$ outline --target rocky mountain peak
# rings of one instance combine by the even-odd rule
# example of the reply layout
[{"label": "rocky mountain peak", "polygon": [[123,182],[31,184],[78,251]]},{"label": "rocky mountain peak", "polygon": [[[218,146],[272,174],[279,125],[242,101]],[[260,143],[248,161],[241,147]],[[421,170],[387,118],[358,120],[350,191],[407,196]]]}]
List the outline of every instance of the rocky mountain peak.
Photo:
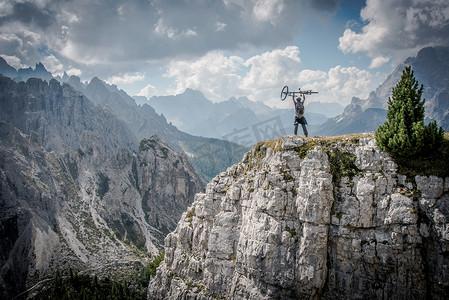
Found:
[{"label": "rocky mountain peak", "polygon": [[149,287],[149,299],[179,299],[184,298],[207,299],[227,298],[232,299],[364,299],[378,296],[391,299],[406,298],[444,298],[449,288],[448,266],[449,236],[447,229],[449,218],[449,178],[418,176],[411,178],[398,174],[397,166],[389,156],[378,149],[372,135],[359,135],[329,139],[304,139],[292,135],[257,144],[243,157],[242,161],[215,177],[206,187],[206,192],[197,194],[194,202],[182,216],[175,231],[169,234],[165,240],[165,258]]}]

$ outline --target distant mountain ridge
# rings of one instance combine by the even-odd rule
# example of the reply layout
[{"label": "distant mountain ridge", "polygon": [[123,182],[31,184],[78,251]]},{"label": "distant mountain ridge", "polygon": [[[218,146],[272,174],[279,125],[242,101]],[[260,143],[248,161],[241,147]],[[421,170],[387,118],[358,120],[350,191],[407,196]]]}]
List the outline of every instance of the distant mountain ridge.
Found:
[{"label": "distant mountain ridge", "polygon": [[[80,78],[74,75],[70,76],[65,72],[62,77],[56,75],[55,79],[62,83],[67,83],[84,95],[96,105],[109,112],[114,114],[126,124],[131,131],[127,136],[131,139],[135,139],[135,145],[142,139],[157,135],[169,144],[175,151],[189,153],[188,158],[205,183],[214,177],[218,173],[239,160],[247,148],[227,140],[206,138],[185,133],[166,121],[165,117],[156,113],[149,104],[138,106],[134,99],[114,85],[110,85],[95,76],[90,82],[81,82]],[[30,78],[40,78],[48,82],[54,78],[45,68],[42,63],[37,63],[35,69],[30,68],[17,70],[7,64],[4,59],[0,57],[0,73],[11,78],[16,82],[25,81]],[[213,162],[207,166],[205,161]]]},{"label": "distant mountain ridge", "polygon": [[[139,140],[149,136],[156,135],[169,144],[174,150],[188,154],[188,158],[199,174],[205,183],[211,179],[218,173],[239,160],[246,150],[243,146],[235,144],[231,142],[219,139],[213,139],[189,134],[180,130],[175,126],[168,122],[164,115],[157,114],[153,107],[148,104],[141,105],[137,105],[134,99],[114,85],[110,85],[95,76],[89,83],[81,83],[79,77],[73,76],[64,76],[61,80],[65,81],[87,96],[91,101],[97,105],[109,107],[116,115],[126,123]],[[209,166],[205,165],[204,160],[214,160]]]},{"label": "distant mountain ridge", "polygon": [[416,57],[411,57],[405,60],[404,63],[398,65],[379,87],[369,95],[368,99],[364,100],[354,97],[342,114],[334,118],[330,119],[318,129],[317,134],[322,135],[337,135],[351,133],[376,131],[377,127],[385,122],[386,118],[386,111],[388,108],[387,100],[390,96],[393,88],[400,79],[405,66],[410,65],[419,84],[424,86],[423,94],[423,98],[426,99],[425,106],[425,110],[426,122],[436,120],[445,131],[449,131],[449,47],[428,47],[420,50]]},{"label": "distant mountain ridge", "polygon": [[[231,98],[225,101],[214,103],[208,99],[199,91],[187,89],[181,94],[170,96],[155,96],[149,99],[149,103],[157,112],[162,114],[171,122],[176,126],[189,133],[202,136],[218,138],[226,137],[234,131],[242,130],[275,118],[279,120],[283,134],[291,133],[293,129],[294,115],[293,104],[291,109],[278,109],[272,108],[259,101],[251,101],[247,97]],[[313,133],[315,127],[324,123],[328,118],[318,111],[324,110],[326,114],[331,114],[332,111],[339,111],[339,104],[331,105],[330,109],[324,109],[322,103],[310,103],[306,108],[306,118],[311,128],[309,131]],[[268,138],[278,138],[279,136],[271,136]]]},{"label": "distant mountain ridge", "polygon": [[76,151],[82,145],[96,141],[97,147],[95,151],[96,155],[103,158],[113,155],[121,148],[136,150],[138,145],[136,138],[123,121],[119,120],[110,110],[92,104],[86,97],[67,84],[62,85],[53,78],[49,83],[37,78],[31,78],[24,82],[17,83],[10,79],[0,75],[0,120],[8,121],[24,133],[38,139],[47,151],[55,151],[63,153]]},{"label": "distant mountain ridge", "polygon": [[53,78],[52,73],[48,72],[42,63],[36,63],[35,69],[30,68],[21,68],[17,70],[9,65],[4,58],[0,57],[0,74],[9,77],[18,82],[21,81],[25,81],[29,79],[34,77],[43,79],[48,81]]}]

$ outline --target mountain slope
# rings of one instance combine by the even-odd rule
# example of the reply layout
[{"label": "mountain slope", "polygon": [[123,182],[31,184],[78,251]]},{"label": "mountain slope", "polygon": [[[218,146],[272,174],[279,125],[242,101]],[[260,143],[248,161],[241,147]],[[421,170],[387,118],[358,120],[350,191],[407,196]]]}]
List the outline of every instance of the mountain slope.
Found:
[{"label": "mountain slope", "polygon": [[84,96],[67,84],[60,85],[58,81],[52,79],[49,83],[33,77],[26,82],[17,83],[10,79],[0,75],[0,120],[8,121],[20,130],[41,141],[42,145],[49,151],[65,152],[69,151],[74,152],[82,145],[96,140],[96,155],[103,158],[115,154],[120,148],[137,149],[137,140],[127,126],[106,109],[94,105]]},{"label": "mountain slope", "polygon": [[7,122],[0,120],[0,206],[2,213],[0,217],[1,242],[0,247],[0,293],[5,299],[10,298],[48,277],[53,277],[56,270],[60,271],[71,268],[100,276],[112,276],[120,281],[125,276],[131,278],[138,268],[142,268],[150,254],[157,254],[162,247],[164,238],[168,232],[174,229],[176,221],[191,202],[194,194],[203,190],[202,184],[184,156],[172,150],[157,137],[142,140],[137,155],[123,148],[115,155],[99,162],[94,152],[89,151],[93,145],[82,146],[74,153],[61,154],[54,152],[47,152],[37,143]]},{"label": "mountain slope", "polygon": [[[188,155],[189,160],[200,175],[204,182],[208,181],[218,173],[234,163],[242,156],[246,148],[226,141],[206,138],[191,135],[181,131],[171,124],[169,124],[163,115],[158,115],[150,105],[146,104],[141,106],[137,105],[133,99],[122,90],[118,90],[116,86],[111,86],[95,77],[87,85],[80,83],[79,78],[72,75],[67,82],[75,87],[89,98],[95,104],[109,107],[118,117],[124,121],[138,138],[141,139],[156,135],[169,144],[174,150],[187,153],[194,151],[193,155]],[[214,159],[218,163],[205,168],[202,163],[202,160],[210,158],[209,148],[213,148],[215,153]]]},{"label": "mountain slope", "polygon": [[385,298],[389,299],[424,298],[445,299],[449,292],[448,221],[449,179],[421,176],[411,178],[398,174],[398,167],[388,155],[377,148],[375,140],[369,136],[328,139],[304,139],[293,136],[257,144],[244,156],[243,160],[218,176],[208,184],[205,193],[196,194],[194,203],[183,215],[175,231],[169,234],[165,240],[165,258],[149,286],[149,299],[329,299],[356,299]]},{"label": "mountain slope", "polygon": [[157,136],[142,140],[139,145],[130,128],[105,106],[95,105],[83,95],[67,84],[61,84],[53,79],[48,82],[35,78],[19,83],[0,75],[0,209],[2,213],[0,217],[1,240],[0,245],[0,297],[8,299],[38,282],[43,282],[56,271],[72,268],[98,275],[125,276],[136,272],[134,268],[142,268],[149,256],[160,252],[165,235],[175,228],[176,221],[193,199],[194,194],[203,190],[202,182],[187,160],[186,156],[173,150]]}]

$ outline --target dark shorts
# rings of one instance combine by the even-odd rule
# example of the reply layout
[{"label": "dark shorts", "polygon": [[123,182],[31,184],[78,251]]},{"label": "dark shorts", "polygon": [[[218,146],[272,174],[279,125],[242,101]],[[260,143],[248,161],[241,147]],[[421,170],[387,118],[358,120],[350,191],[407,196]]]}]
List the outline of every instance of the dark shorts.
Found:
[{"label": "dark shorts", "polygon": [[303,116],[299,118],[296,116],[295,115],[295,120],[294,125],[297,125],[298,123],[303,125],[307,125],[308,124],[304,116]]}]

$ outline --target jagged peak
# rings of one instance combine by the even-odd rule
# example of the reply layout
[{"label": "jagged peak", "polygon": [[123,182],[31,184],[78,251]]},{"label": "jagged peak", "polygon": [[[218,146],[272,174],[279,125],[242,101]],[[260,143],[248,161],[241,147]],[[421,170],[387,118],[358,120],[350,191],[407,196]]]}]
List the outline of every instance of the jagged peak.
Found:
[{"label": "jagged peak", "polygon": [[184,95],[195,96],[200,97],[204,97],[204,95],[201,91],[192,89],[190,88],[186,88],[184,92],[181,94]]},{"label": "jagged peak", "polygon": [[37,64],[36,62],[35,71],[43,71],[48,72],[45,67],[41,62],[38,62]]},{"label": "jagged peak", "polygon": [[104,86],[104,82],[101,80],[96,76],[94,76],[91,80],[89,84],[97,85],[101,85]]}]

